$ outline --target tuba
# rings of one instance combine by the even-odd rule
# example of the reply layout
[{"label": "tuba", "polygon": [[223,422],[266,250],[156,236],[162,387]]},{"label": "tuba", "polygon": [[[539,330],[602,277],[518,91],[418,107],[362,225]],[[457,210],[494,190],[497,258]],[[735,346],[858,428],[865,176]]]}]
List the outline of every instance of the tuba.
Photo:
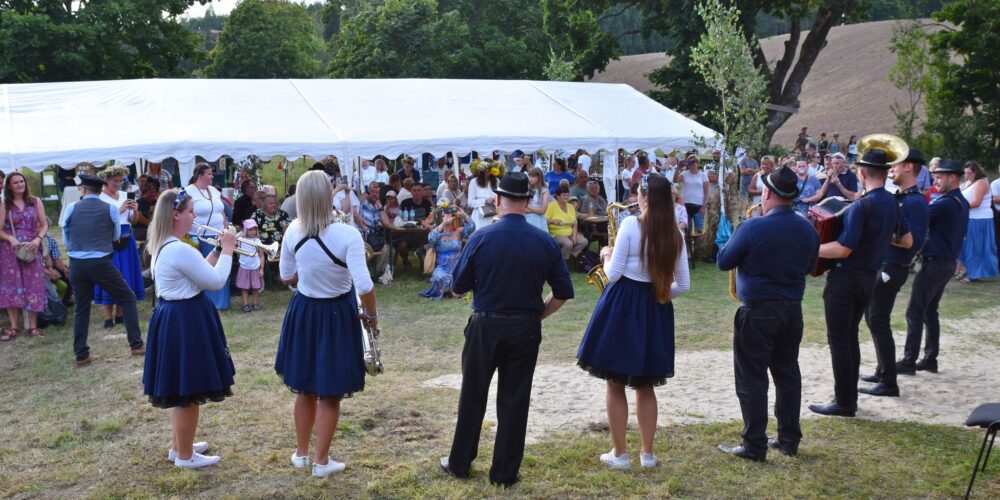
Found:
[{"label": "tuba", "polygon": [[359,319],[361,326],[362,334],[363,359],[367,375],[374,376],[383,373],[384,369],[381,359],[381,354],[378,345],[377,340],[381,332],[380,328],[373,327],[367,317],[367,312],[362,304],[360,297],[357,298],[359,313]]},{"label": "tuba", "polygon": [[[730,270],[729,279],[729,294],[732,299],[737,302],[741,302],[737,294],[736,285],[736,268]],[[757,203],[748,207],[745,213],[745,218],[749,219],[754,212],[761,207],[761,203]]]},{"label": "tuba", "polygon": [[[608,218],[608,242],[609,246],[613,246],[615,241],[617,230],[617,216],[623,210],[629,210],[638,206],[638,203],[629,204],[617,203],[612,203],[607,206]],[[597,287],[599,293],[603,291],[608,284],[608,278],[603,268],[603,264],[598,264],[588,271],[586,279],[586,283],[591,284]]]},{"label": "tuba", "polygon": [[886,163],[892,165],[905,160],[909,152],[909,146],[902,138],[888,133],[877,133],[864,136],[857,142],[858,154],[862,155],[867,151],[871,149],[876,149],[885,151],[887,158]]}]

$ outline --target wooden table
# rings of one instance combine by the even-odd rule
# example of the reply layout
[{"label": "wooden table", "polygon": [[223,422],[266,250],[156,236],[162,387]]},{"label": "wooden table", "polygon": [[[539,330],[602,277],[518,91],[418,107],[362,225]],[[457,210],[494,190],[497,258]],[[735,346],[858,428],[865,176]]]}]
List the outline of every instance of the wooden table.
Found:
[{"label": "wooden table", "polygon": [[394,236],[403,236],[411,234],[421,235],[422,234],[429,234],[430,230],[418,225],[414,227],[407,227],[387,228],[388,235],[386,244],[390,253],[388,268],[394,274],[395,249],[393,243]]},{"label": "wooden table", "polygon": [[606,215],[603,216],[599,215],[590,215],[581,217],[581,220],[585,222],[597,224],[598,223],[603,223],[608,222],[608,216]]}]

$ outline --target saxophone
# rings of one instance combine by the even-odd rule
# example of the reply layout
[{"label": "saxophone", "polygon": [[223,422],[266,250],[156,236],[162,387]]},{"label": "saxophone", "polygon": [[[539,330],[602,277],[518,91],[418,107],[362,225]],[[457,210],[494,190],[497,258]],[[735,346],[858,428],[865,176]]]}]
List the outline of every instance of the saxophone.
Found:
[{"label": "saxophone", "polygon": [[[608,245],[613,247],[617,232],[617,216],[623,210],[630,210],[637,207],[639,203],[627,204],[617,203],[612,203],[607,206],[608,218]],[[586,283],[596,286],[600,294],[605,289],[608,284],[608,278],[603,268],[603,264],[598,264],[588,271],[586,279]]]},{"label": "saxophone", "polygon": [[381,354],[378,345],[377,340],[381,332],[380,328],[373,328],[370,321],[368,319],[367,312],[362,304],[360,297],[357,297],[362,334],[363,358],[365,369],[367,374],[373,376],[383,373],[384,369],[381,359]]},{"label": "saxophone", "polygon": [[[729,294],[732,299],[737,302],[741,302],[737,294],[736,285],[736,276],[737,270],[735,268],[730,270],[729,279]],[[757,203],[748,207],[745,213],[745,219],[749,219],[755,211],[761,208],[761,203]]]}]

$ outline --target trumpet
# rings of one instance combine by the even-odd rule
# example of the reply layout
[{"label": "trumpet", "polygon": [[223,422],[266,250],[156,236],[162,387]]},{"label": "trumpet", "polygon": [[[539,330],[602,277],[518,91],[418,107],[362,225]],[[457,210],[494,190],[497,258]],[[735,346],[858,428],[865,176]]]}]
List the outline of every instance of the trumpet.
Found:
[{"label": "trumpet", "polygon": [[[266,256],[269,261],[276,261],[278,257],[280,249],[279,243],[275,242],[268,245],[260,244],[248,239],[237,237],[237,244],[247,244],[264,251]],[[193,226],[203,231],[213,233],[221,236],[223,231],[212,227],[196,223]],[[257,250],[247,250],[237,245],[234,249],[235,253],[246,256],[253,256],[257,254]],[[221,247],[221,241],[217,238],[199,238],[201,241]]]}]

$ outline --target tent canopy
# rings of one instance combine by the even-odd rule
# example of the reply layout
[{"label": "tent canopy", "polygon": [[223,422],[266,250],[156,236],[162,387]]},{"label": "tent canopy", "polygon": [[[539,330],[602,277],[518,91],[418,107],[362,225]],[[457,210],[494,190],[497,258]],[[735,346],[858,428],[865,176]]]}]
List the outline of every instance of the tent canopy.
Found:
[{"label": "tent canopy", "polygon": [[358,156],[414,154],[429,152],[434,154],[524,150],[584,149],[588,151],[692,148],[700,137],[710,141],[717,133],[663,106],[626,85],[564,82],[406,79],[334,80],[330,79],[292,80],[147,79],[131,80],[2,85],[0,96],[0,166],[5,170],[24,167],[39,171],[51,164],[70,166],[86,160],[98,164],[113,160],[130,163],[142,158],[155,162],[171,156],[181,163],[182,175],[192,167],[195,154],[211,160],[226,154],[239,160],[249,155],[320,158],[332,154],[344,160]]}]

